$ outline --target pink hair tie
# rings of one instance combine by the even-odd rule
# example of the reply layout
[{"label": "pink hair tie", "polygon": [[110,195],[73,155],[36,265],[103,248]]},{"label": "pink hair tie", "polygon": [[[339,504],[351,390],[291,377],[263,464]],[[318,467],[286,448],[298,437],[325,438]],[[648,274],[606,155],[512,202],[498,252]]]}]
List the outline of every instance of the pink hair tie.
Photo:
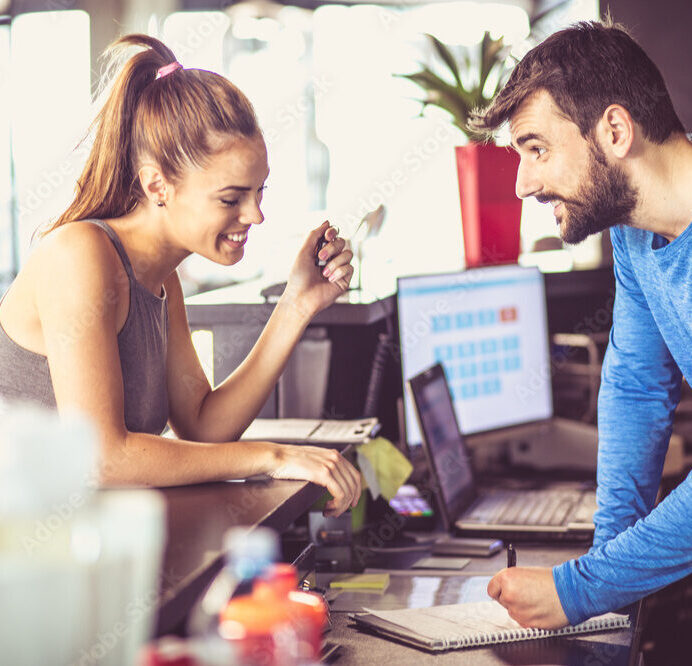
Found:
[{"label": "pink hair tie", "polygon": [[176,61],[174,61],[169,64],[161,67],[157,70],[157,74],[156,78],[157,80],[166,76],[170,74],[178,69],[182,69],[182,65]]}]

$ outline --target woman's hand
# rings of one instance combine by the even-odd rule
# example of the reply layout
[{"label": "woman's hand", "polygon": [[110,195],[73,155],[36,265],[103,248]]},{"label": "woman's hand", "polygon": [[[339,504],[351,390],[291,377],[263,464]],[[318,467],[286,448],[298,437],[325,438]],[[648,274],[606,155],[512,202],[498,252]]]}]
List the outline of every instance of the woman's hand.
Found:
[{"label": "woman's hand", "polygon": [[[346,241],[338,236],[338,230],[325,221],[322,225],[310,233],[300,250],[289,275],[285,292],[285,298],[302,309],[311,317],[334,302],[339,295],[348,289],[354,270],[350,263],[354,255],[346,246]],[[323,268],[315,266],[316,247],[323,234],[327,242],[319,253],[319,258],[328,261]]]},{"label": "woman's hand", "polygon": [[268,472],[269,476],[276,479],[306,480],[324,486],[333,497],[325,506],[324,516],[337,516],[358,503],[361,493],[361,475],[338,451],[319,447],[299,445],[276,445],[276,467]]}]

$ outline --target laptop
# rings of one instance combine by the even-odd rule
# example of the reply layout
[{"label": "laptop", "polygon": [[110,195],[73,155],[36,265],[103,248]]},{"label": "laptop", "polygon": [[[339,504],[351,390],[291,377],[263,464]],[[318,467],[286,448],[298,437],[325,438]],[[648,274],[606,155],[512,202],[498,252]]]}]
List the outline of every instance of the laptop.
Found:
[{"label": "laptop", "polygon": [[595,489],[571,482],[553,482],[535,490],[503,488],[498,487],[488,490],[479,490],[464,438],[460,430],[445,373],[442,364],[438,363],[411,378],[407,384],[418,421],[432,482],[432,493],[445,529],[466,536],[489,536],[517,540],[549,540],[558,539],[582,541],[594,538],[593,514],[596,508]]}]

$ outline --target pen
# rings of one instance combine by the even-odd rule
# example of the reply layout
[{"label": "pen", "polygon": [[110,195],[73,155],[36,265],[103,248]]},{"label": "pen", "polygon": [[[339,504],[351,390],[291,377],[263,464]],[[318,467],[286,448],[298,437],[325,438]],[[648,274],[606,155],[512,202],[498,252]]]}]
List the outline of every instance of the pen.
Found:
[{"label": "pen", "polygon": [[516,566],[516,551],[512,543],[507,544],[507,568]]}]

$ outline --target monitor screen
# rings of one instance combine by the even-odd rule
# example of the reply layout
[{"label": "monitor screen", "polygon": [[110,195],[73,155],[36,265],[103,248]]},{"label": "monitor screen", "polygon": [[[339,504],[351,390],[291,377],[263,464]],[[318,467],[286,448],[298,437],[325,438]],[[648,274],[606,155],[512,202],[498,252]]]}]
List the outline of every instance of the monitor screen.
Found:
[{"label": "monitor screen", "polygon": [[[404,381],[437,362],[444,366],[458,419],[463,433],[470,434],[549,418],[553,415],[543,275],[534,267],[496,266],[455,273],[404,277],[398,279],[398,311],[402,372]],[[411,446],[421,445],[421,437],[410,398],[407,394],[404,405],[407,443]]]},{"label": "monitor screen", "polygon": [[418,411],[418,421],[425,435],[426,452],[435,484],[434,488],[442,517],[446,528],[450,527],[459,513],[471,503],[476,496],[473,471],[469,455],[459,428],[442,366],[437,364],[411,379],[410,386],[413,400]]}]

